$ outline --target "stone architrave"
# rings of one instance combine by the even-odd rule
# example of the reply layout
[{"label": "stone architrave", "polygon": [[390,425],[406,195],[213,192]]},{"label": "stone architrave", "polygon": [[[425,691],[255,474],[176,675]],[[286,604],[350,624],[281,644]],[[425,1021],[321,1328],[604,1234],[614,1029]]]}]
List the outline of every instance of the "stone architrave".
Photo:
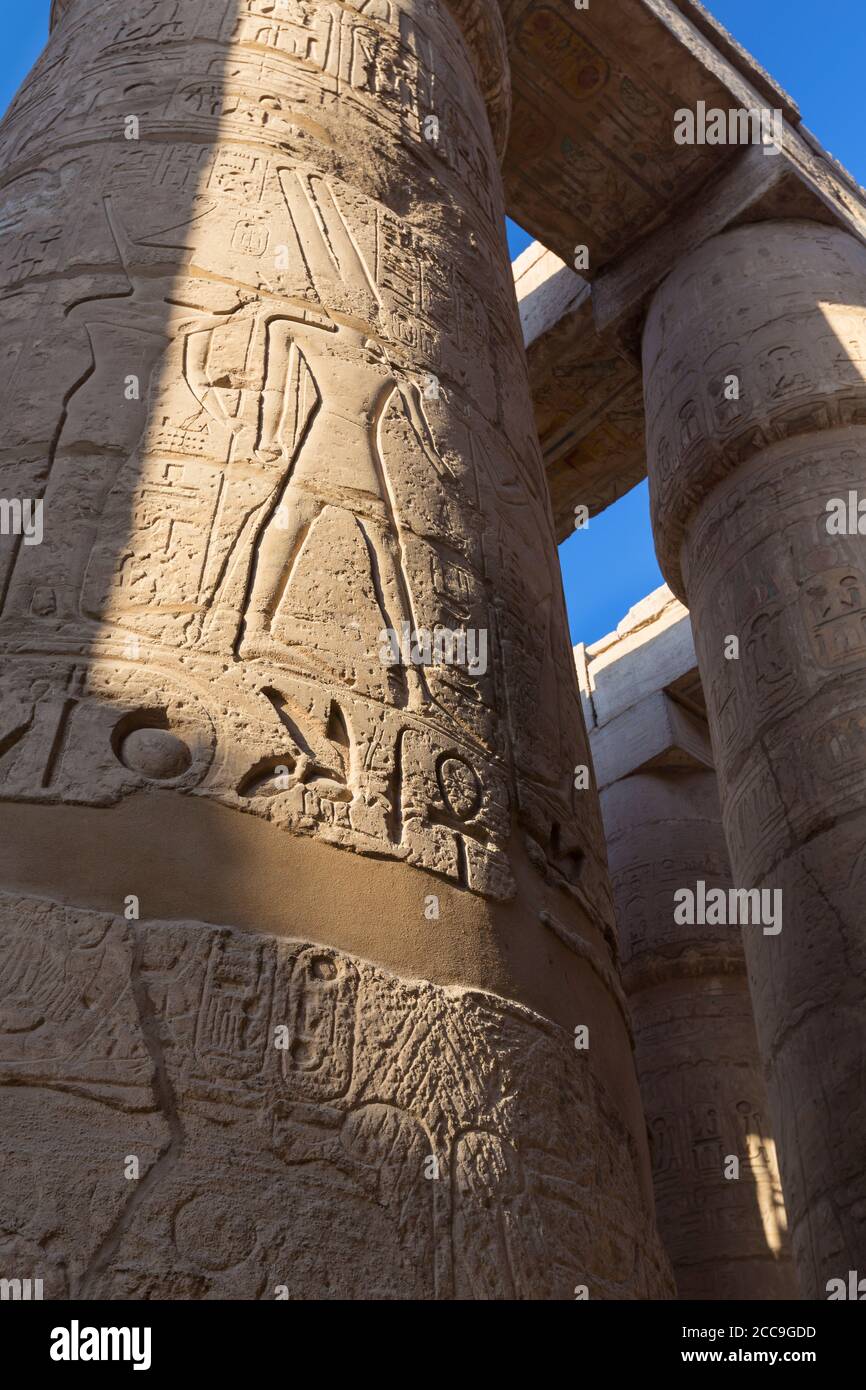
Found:
[{"label": "stone architrave", "polygon": [[861,523],[866,428],[866,248],[845,232],[806,221],[749,224],[718,236],[682,260],[652,300],[643,342],[651,496],[657,547],[667,581],[690,609],[708,710],[726,835],[736,886],[781,894],[782,930],[745,927],[746,956],[793,1241],[804,1297],[826,1297],[828,1282],[866,1268],[866,1212],[862,1192],[866,1131],[865,893],[866,869],[866,521]]},{"label": "stone architrave", "polygon": [[[445,1298],[659,1297],[672,1287],[655,1231],[641,1104],[608,950],[612,917],[595,791],[575,788],[575,767],[587,764],[548,499],[531,409],[506,246],[498,160],[508,125],[508,64],[499,10],[487,0],[280,0],[69,0],[55,6],[52,38],[0,129],[0,376],[5,497],[22,504],[0,558],[0,1057],[4,1073],[3,1266],[24,1265],[58,1297]],[[568,922],[572,944],[549,930],[548,913]]]}]

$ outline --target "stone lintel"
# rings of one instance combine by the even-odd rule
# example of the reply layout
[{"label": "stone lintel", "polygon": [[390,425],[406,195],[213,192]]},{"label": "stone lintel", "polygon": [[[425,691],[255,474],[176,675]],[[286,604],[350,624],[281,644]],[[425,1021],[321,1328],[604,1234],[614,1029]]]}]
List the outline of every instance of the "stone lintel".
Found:
[{"label": "stone lintel", "polygon": [[[675,687],[679,691],[697,664],[688,611],[666,585],[662,585],[632,608],[614,631],[591,645],[579,644],[575,649],[578,679],[584,703],[584,718],[591,734],[652,694]],[[698,713],[703,713],[702,696],[686,693],[682,700]]]},{"label": "stone lintel", "polygon": [[790,175],[790,164],[783,154],[768,155],[763,147],[752,146],[742,150],[715,183],[693,195],[688,208],[674,221],[667,222],[630,252],[599,275],[592,286],[592,313],[595,331],[600,339],[616,346],[638,365],[640,358],[640,340],[643,321],[649,299],[682,256],[684,248],[692,248],[749,215],[754,215],[762,200],[776,194],[781,181]]},{"label": "stone lintel", "polygon": [[[558,540],[572,532],[575,505],[583,504],[593,516],[645,477],[644,418],[638,355],[641,326],[648,301],[680,256],[713,235],[744,222],[804,218],[866,236],[866,194],[802,124],[796,104],[695,0],[610,0],[583,10],[519,0],[500,0],[510,44],[513,114],[504,174],[508,212],[549,251],[529,248],[529,264],[515,267],[538,431],[542,443]],[[714,110],[769,108],[782,114],[780,153],[767,155],[761,146],[676,145],[675,112],[700,102]],[[576,247],[586,245],[590,256],[585,280],[571,271]]]},{"label": "stone lintel", "polygon": [[782,109],[787,119],[796,123],[800,114],[796,102],[756,60],[705,7],[699,0],[672,0],[676,7],[715,48],[721,55],[751,81],[770,106]]},{"label": "stone lintel", "polygon": [[697,716],[677,703],[663,691],[658,691],[625,711],[592,735],[591,748],[598,790],[634,773],[661,768],[700,767],[714,769],[708,727]]},{"label": "stone lintel", "polygon": [[600,790],[631,774],[657,768],[714,767],[688,612],[664,585],[632,608],[615,631],[590,646],[580,644],[574,651],[597,783]]},{"label": "stone lintel", "polygon": [[600,339],[638,364],[644,318],[653,293],[681,259],[685,249],[693,250],[711,237],[744,223],[779,220],[807,220],[838,226],[866,242],[866,202],[851,195],[846,185],[832,177],[827,165],[798,133],[786,126],[782,148],[774,155],[759,146],[747,146],[714,184],[695,195],[675,219],[661,227],[626,256],[605,270],[592,284],[591,299],[595,330]]},{"label": "stone lintel", "polygon": [[536,426],[542,446],[557,538],[561,542],[574,528],[574,506],[582,502],[594,516],[640,481],[646,472],[642,384],[639,370],[613,347],[602,345],[594,328],[590,284],[536,241],[514,264],[515,284],[527,354]]},{"label": "stone lintel", "polygon": [[669,0],[610,0],[581,9],[565,3],[543,4],[535,0],[499,0],[509,41],[513,104],[511,131],[503,167],[507,209],[516,221],[570,265],[577,245],[588,247],[590,279],[671,217],[680,205],[736,158],[736,147],[675,144],[676,113],[704,101],[709,109],[738,107],[779,109],[793,126],[799,122],[799,110],[756,63],[692,6],[687,13]]},{"label": "stone lintel", "polygon": [[746,223],[803,219],[839,227],[866,241],[866,202],[809,135],[786,128],[782,150],[771,156],[758,146],[742,148],[713,185],[703,188],[670,220],[590,283],[536,242],[515,264],[515,282],[528,360],[535,417],[545,463],[559,541],[573,530],[575,505],[584,504],[594,516],[641,481],[646,472],[644,407],[640,364],[640,340],[648,302],[683,254],[724,231]]}]

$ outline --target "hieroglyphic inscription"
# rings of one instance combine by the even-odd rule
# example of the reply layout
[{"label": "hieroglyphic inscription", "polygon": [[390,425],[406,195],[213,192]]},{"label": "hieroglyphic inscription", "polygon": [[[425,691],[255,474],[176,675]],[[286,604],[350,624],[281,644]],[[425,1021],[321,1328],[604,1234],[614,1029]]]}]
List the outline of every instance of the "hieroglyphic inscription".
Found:
[{"label": "hieroglyphic inscription", "polygon": [[[110,5],[92,7],[86,31],[69,11],[57,25],[44,62],[0,129],[8,211],[0,226],[0,293],[8,310],[0,350],[13,365],[3,408],[16,420],[5,451],[11,485],[45,503],[45,543],[0,542],[0,643],[8,653],[0,717],[0,795],[106,803],[151,784],[213,797],[332,843],[407,859],[481,892],[507,898],[514,888],[505,848],[518,817],[544,870],[590,900],[605,895],[595,807],[572,792],[571,769],[585,758],[541,458],[531,428],[520,339],[498,217],[491,132],[454,22],[411,2],[359,6],[243,0],[189,6],[140,0],[121,15]],[[380,633],[437,629],[484,633],[491,659],[486,669],[382,659]],[[384,143],[401,185],[425,188],[410,208],[368,153],[371,138]],[[461,767],[479,792],[469,809],[443,791],[442,767]],[[424,118],[437,116],[438,139],[424,138]],[[124,138],[129,114],[138,120],[138,139]],[[75,68],[88,78],[65,90]]]},{"label": "hieroglyphic inscription", "polygon": [[[121,1298],[270,1298],[285,1284],[295,1299],[326,1288],[331,1298],[570,1298],[578,1281],[598,1297],[654,1297],[666,1292],[665,1275],[654,1262],[632,1140],[567,1036],[529,1011],[495,996],[406,981],[328,948],[187,922],[128,921],[4,895],[0,900],[0,1052],[5,1114],[17,1129],[2,1174],[3,1249],[27,1249],[60,1280],[64,1295]],[[140,1153],[157,1171],[139,1198],[134,1183],[117,1193],[116,1168],[126,1153]],[[34,1152],[20,1139],[35,1106],[42,1115],[43,1146]],[[84,1231],[74,1211],[86,1194],[93,1225]],[[72,1122],[77,1139],[60,1142],[51,1138]],[[601,1216],[606,1239],[590,1234]],[[325,1208],[329,1240],[320,1239]]]}]

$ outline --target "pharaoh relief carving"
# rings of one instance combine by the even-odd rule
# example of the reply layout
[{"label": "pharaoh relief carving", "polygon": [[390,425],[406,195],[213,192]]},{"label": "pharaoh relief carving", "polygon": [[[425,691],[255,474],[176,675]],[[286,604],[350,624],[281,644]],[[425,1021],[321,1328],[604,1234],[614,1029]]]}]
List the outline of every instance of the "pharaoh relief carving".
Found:
[{"label": "pharaoh relief carving", "polygon": [[[516,819],[541,870],[587,901],[604,895],[598,817],[572,789],[574,767],[587,764],[541,460],[530,427],[515,306],[490,196],[494,152],[486,115],[453,21],[425,6],[234,3],[214,6],[138,5],[126,16],[107,6],[82,30],[69,6],[55,29],[53,68],[16,104],[0,136],[11,176],[13,234],[0,242],[1,296],[13,309],[0,348],[16,361],[4,408],[22,422],[9,453],[19,488],[44,504],[44,543],[4,537],[0,583],[0,642],[5,653],[0,728],[0,797],[107,804],[153,784],[209,798],[353,850],[404,858],[497,899],[514,892],[506,847]],[[487,668],[383,659],[381,633],[442,629],[486,634]],[[57,89],[76,63],[89,75],[65,107]],[[408,213],[404,189],[421,177],[437,194]],[[441,119],[438,141],[425,140],[421,123],[431,111]],[[131,102],[140,119],[139,140],[123,139]],[[388,147],[388,175],[369,153],[374,138]]]}]

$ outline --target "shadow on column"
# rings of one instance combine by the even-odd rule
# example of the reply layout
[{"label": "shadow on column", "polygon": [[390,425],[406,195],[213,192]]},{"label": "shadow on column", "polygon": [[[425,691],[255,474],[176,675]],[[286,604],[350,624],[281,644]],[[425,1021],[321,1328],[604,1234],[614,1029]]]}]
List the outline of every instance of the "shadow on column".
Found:
[{"label": "shadow on column", "polygon": [[[16,1139],[2,1172],[2,1260],[55,1298],[402,1297],[569,1297],[584,1279],[603,1297],[663,1297],[671,1287],[652,1223],[639,1097],[606,956],[605,881],[593,800],[560,792],[585,761],[542,465],[532,429],[490,129],[457,25],[445,11],[423,10],[435,33],[441,152],[419,134],[430,105],[431,42],[411,5],[293,6],[286,20],[268,0],[67,0],[48,47],[0,130],[3,212],[4,485],[9,496],[42,501],[44,537],[5,537],[1,588],[0,875],[7,942],[0,972],[4,1131]],[[422,621],[491,628],[501,646],[486,684],[430,674],[425,720],[415,719],[413,680],[370,656],[383,616],[407,611],[404,560],[410,546]],[[397,515],[382,456],[387,447],[398,463],[406,518]],[[546,907],[578,927],[576,949],[544,923]],[[428,403],[418,382],[441,356],[443,390]],[[588,1060],[572,1046],[576,1022],[604,1041]],[[317,428],[329,447],[310,469],[303,447]],[[340,668],[361,605],[372,621]],[[297,604],[275,631],[291,570]],[[522,829],[511,818],[520,762]],[[315,473],[345,469],[329,493]],[[315,530],[315,564],[301,554]]]}]

